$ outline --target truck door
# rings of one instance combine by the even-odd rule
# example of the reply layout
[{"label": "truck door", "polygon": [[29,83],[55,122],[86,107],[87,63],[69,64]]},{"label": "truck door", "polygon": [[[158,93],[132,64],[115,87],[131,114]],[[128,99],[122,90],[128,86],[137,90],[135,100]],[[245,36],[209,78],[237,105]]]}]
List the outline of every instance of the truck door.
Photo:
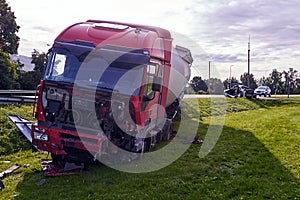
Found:
[{"label": "truck door", "polygon": [[145,73],[145,77],[144,88],[142,92],[142,99],[141,112],[141,116],[142,124],[145,125],[158,118],[158,111],[161,104],[161,90],[162,89],[158,90],[156,85],[156,89],[154,89],[154,81],[157,80],[162,80],[163,75],[163,71],[161,65],[156,63],[151,63],[146,66]]}]

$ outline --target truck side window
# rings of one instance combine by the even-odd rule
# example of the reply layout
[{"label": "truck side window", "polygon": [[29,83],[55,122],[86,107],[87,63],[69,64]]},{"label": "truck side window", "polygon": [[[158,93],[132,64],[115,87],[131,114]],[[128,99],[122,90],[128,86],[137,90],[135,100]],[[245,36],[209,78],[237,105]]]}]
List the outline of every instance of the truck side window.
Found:
[{"label": "truck side window", "polygon": [[49,78],[53,80],[57,79],[58,77],[63,78],[64,72],[65,71],[66,59],[67,58],[66,55],[63,54],[53,53],[51,57],[51,58],[50,62],[48,66],[48,70],[46,72],[46,78]]},{"label": "truck side window", "polygon": [[150,94],[152,90],[151,87],[152,89],[153,77],[155,76],[156,70],[156,66],[154,65],[148,65],[147,68],[146,83],[145,81],[144,95],[149,95],[149,92]]},{"label": "truck side window", "polygon": [[56,58],[54,64],[52,75],[52,76],[56,76],[63,75],[65,66],[66,58],[66,56],[61,54],[56,54]]},{"label": "truck side window", "polygon": [[[158,69],[158,66],[154,64],[149,64],[148,66],[147,64],[146,81],[144,85],[144,90],[143,95],[150,99],[153,98],[154,94],[154,92],[152,90],[152,86],[154,77],[157,73]],[[145,100],[143,100],[142,105],[142,111],[145,110],[146,107],[149,101]]]}]

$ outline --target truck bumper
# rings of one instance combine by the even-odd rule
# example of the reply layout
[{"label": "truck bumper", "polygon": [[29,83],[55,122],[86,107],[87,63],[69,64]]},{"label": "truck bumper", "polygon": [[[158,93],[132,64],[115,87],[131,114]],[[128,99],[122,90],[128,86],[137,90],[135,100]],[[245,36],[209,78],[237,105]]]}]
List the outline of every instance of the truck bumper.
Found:
[{"label": "truck bumper", "polygon": [[37,125],[32,125],[31,134],[33,144],[40,150],[49,152],[56,155],[68,155],[73,148],[73,152],[80,151],[87,151],[94,155],[101,152],[102,148],[102,144],[107,140],[106,136],[100,133],[97,135],[83,134],[59,129],[51,128],[46,127]]}]

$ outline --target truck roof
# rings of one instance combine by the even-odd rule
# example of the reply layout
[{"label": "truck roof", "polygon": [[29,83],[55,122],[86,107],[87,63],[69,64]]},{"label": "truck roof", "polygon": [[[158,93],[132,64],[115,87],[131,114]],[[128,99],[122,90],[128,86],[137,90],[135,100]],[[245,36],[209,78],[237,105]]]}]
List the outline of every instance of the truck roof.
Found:
[{"label": "truck roof", "polygon": [[99,20],[87,20],[89,21],[77,23],[70,26],[58,35],[55,41],[71,42],[78,41],[82,41],[92,43],[96,46],[112,45],[121,46],[138,49],[142,49],[149,50],[151,56],[154,57],[165,60],[166,62],[170,62],[171,43],[172,41],[171,35],[169,31],[165,29],[157,27],[151,26],[109,21]]}]

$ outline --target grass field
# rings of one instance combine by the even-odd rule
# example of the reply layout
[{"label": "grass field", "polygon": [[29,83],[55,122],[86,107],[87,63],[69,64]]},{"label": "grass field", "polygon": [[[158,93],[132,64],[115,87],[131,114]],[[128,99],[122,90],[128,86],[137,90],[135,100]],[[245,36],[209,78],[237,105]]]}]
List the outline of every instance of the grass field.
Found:
[{"label": "grass field", "polygon": [[[180,158],[170,165],[160,170],[148,173],[138,174],[133,174],[117,171],[102,165],[93,166],[89,172],[78,175],[52,178],[45,178],[40,170],[39,158],[46,158],[47,154],[33,153],[30,146],[6,117],[5,113],[16,114],[29,118],[32,110],[31,106],[0,106],[0,170],[2,171],[14,164],[30,164],[29,167],[22,166],[11,175],[3,179],[6,188],[0,191],[0,199],[132,199],[300,199],[300,103],[296,101],[267,100],[227,99],[226,105],[222,102],[211,109],[211,99],[200,99],[198,103],[186,101],[192,114],[196,105],[200,108],[199,126],[197,134],[203,139],[210,125],[211,115],[215,115],[216,118],[221,117],[225,106],[225,123],[218,126],[223,126],[222,133],[216,145],[208,155],[203,158],[198,156],[201,145],[193,144]],[[37,183],[43,179],[47,181],[39,187]]]}]

